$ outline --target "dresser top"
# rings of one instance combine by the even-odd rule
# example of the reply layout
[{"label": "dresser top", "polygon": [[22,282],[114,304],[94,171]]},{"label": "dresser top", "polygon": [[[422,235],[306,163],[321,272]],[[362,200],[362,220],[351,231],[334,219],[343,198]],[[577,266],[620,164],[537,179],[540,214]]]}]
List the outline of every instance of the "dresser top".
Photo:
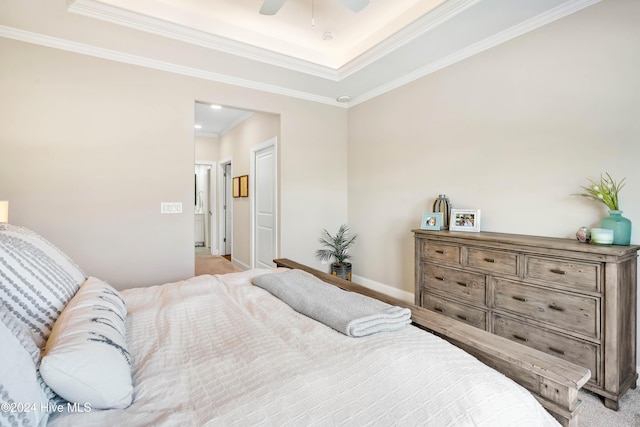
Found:
[{"label": "dresser top", "polygon": [[612,256],[616,257],[634,255],[640,248],[638,245],[621,246],[617,245],[602,245],[591,243],[583,243],[575,239],[548,237],[503,233],[489,232],[472,232],[440,230],[430,230],[414,229],[413,231],[417,237],[434,238],[439,240],[460,243],[468,243],[473,242],[479,244],[489,244],[493,246],[508,245],[516,245],[520,247],[530,247],[538,250],[546,248],[557,250],[566,250],[588,254]]}]

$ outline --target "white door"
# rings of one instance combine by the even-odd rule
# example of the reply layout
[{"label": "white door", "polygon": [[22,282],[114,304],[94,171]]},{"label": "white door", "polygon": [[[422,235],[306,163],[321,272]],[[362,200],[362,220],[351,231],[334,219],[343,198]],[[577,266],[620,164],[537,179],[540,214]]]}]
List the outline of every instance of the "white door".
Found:
[{"label": "white door", "polygon": [[277,174],[276,138],[272,138],[252,150],[253,188],[252,195],[252,233],[253,241],[252,268],[271,268],[275,266],[273,260],[277,255]]}]

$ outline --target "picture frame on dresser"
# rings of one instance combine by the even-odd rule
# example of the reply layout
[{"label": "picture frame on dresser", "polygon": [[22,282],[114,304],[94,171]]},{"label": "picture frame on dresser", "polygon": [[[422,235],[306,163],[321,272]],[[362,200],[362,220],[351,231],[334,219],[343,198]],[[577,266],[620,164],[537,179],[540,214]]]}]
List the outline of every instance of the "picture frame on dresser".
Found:
[{"label": "picture frame on dresser", "polygon": [[429,212],[423,214],[421,225],[421,229],[426,230],[441,230],[443,222],[443,217],[441,212]]},{"label": "picture frame on dresser", "polygon": [[461,231],[478,232],[480,231],[481,217],[481,209],[452,209],[451,213],[450,230],[455,231]]}]

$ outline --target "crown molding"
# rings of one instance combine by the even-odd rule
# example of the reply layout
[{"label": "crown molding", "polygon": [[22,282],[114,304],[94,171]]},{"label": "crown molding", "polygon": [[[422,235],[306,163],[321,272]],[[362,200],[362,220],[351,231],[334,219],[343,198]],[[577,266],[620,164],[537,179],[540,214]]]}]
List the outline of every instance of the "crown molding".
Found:
[{"label": "crown molding", "polygon": [[70,12],[183,42],[230,54],[333,81],[339,81],[359,71],[393,51],[401,47],[455,15],[482,0],[449,0],[367,51],[337,69],[317,64],[226,38],[159,19],[143,15],[93,0],[68,0],[68,8]]},{"label": "crown molding", "polygon": [[354,98],[348,106],[353,106],[374,98],[444,68],[499,45],[519,36],[572,14],[601,1],[602,0],[572,0],[559,6],[485,39],[429,64],[377,88]]},{"label": "crown molding", "polygon": [[73,13],[104,21],[167,38],[264,63],[334,81],[338,80],[337,70],[331,68],[233,40],[159,19],[139,14],[93,0],[68,0],[68,10]]},{"label": "crown molding", "polygon": [[89,45],[0,25],[0,37],[6,38],[80,54],[153,69],[232,85],[300,99],[347,108],[344,104],[339,103],[334,99],[305,92],[267,84],[208,71],[121,52]]},{"label": "crown molding", "polygon": [[357,57],[338,69],[337,73],[339,81],[359,71],[377,61],[392,52],[398,49],[441,24],[449,19],[481,1],[482,0],[449,0],[423,16],[393,35]]},{"label": "crown molding", "polygon": [[0,25],[0,36],[20,41],[105,59],[182,75],[261,91],[274,94],[345,108],[349,108],[364,102],[484,51],[597,3],[602,0],[571,0],[557,7],[465,48],[378,87],[361,95],[354,95],[349,103],[339,103],[333,98],[255,81],[185,66],[89,45],[6,26]]}]

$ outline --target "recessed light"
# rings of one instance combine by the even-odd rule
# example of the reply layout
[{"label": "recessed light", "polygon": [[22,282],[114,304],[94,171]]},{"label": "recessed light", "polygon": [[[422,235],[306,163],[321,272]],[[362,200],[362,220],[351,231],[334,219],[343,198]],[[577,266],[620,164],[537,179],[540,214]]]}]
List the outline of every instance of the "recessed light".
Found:
[{"label": "recessed light", "polygon": [[195,124],[194,128],[197,129],[202,129],[202,125],[198,124]]},{"label": "recessed light", "polygon": [[218,105],[211,105],[211,108],[214,109],[222,109],[222,106]]},{"label": "recessed light", "polygon": [[351,96],[347,95],[341,95],[336,98],[337,101],[343,103],[349,102],[351,100]]}]

